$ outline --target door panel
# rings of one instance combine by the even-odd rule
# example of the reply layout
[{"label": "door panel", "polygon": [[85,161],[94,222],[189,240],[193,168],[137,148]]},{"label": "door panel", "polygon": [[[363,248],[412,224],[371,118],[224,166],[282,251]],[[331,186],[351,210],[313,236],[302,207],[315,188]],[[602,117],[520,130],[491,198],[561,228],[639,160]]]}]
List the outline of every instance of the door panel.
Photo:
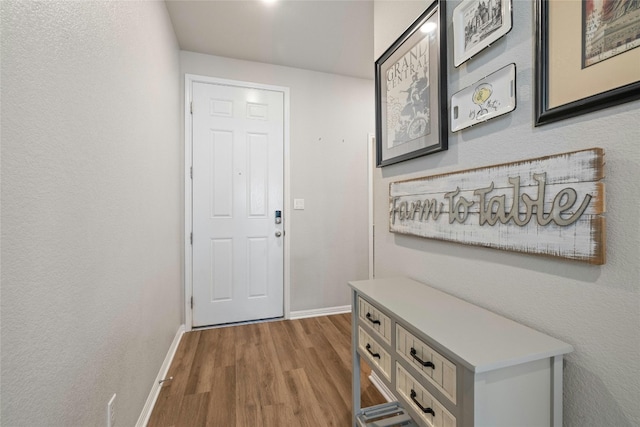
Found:
[{"label": "door panel", "polygon": [[268,166],[264,160],[268,158],[268,136],[261,134],[248,134],[248,143],[249,153],[248,157],[249,165],[249,184],[250,204],[249,215],[252,217],[267,217],[267,208],[266,204],[267,200]]},{"label": "door panel", "polygon": [[275,212],[283,210],[284,93],[275,91],[207,83],[193,83],[193,258],[193,326],[202,326],[283,316],[283,238],[275,233],[283,230],[283,224],[275,224]]},{"label": "door panel", "polygon": [[233,255],[233,243],[231,239],[210,239],[210,261],[212,277],[208,284],[211,288],[211,301],[224,301],[232,299],[232,289],[231,285],[233,279],[232,275]]},{"label": "door panel", "polygon": [[210,165],[212,165],[211,175],[212,179],[211,185],[212,191],[210,194],[212,218],[221,217],[232,217],[234,183],[232,170],[233,160],[233,133],[222,131],[211,131],[211,137]]},{"label": "door panel", "polygon": [[251,298],[267,296],[268,288],[267,278],[268,276],[268,256],[267,252],[268,248],[268,243],[266,238],[249,238],[248,241],[247,261],[248,266],[247,271],[249,275],[248,281],[249,285],[249,297]]}]

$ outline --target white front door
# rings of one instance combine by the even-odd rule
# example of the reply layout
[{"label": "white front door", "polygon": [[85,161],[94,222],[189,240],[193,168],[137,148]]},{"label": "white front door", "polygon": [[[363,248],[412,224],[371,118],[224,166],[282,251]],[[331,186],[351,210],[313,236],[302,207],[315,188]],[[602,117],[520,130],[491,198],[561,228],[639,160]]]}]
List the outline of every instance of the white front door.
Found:
[{"label": "white front door", "polygon": [[193,179],[193,327],[278,317],[283,317],[284,228],[283,223],[283,202],[284,92],[230,85],[194,82],[192,91]]}]

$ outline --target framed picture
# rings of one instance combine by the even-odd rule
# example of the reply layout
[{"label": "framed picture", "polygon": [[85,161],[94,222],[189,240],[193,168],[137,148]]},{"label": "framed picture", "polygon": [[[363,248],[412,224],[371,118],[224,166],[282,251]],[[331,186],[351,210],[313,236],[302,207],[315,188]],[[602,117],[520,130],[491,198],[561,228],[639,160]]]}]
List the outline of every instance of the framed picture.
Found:
[{"label": "framed picture", "polygon": [[536,21],[536,127],[545,124],[606,108],[640,98],[640,2],[627,0],[589,0],[577,1],[555,0],[537,0]]},{"label": "framed picture", "polygon": [[465,0],[454,9],[453,16],[454,50],[454,65],[457,67],[509,32],[512,27],[512,7],[511,0]]},{"label": "framed picture", "polygon": [[445,1],[436,0],[384,53],[375,63],[376,115],[376,167],[384,166],[448,149],[446,54],[446,21]]}]

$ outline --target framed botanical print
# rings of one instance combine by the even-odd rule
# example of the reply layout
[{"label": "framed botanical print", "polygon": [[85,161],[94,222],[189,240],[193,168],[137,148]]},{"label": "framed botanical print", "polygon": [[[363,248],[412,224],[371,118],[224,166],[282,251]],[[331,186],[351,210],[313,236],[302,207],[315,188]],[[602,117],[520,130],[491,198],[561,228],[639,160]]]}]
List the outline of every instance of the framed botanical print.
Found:
[{"label": "framed botanical print", "polygon": [[446,56],[446,22],[445,1],[436,0],[385,52],[375,63],[376,113],[376,163],[378,167],[384,166],[444,150],[448,148]]},{"label": "framed botanical print", "polygon": [[635,0],[537,0],[536,25],[536,126],[572,117],[634,100],[640,99],[640,2]]}]

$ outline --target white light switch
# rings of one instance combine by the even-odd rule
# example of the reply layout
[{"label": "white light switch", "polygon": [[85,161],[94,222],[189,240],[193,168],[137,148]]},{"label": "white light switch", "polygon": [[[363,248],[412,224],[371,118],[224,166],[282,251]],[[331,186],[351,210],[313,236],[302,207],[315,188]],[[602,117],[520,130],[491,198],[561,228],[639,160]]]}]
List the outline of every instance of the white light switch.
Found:
[{"label": "white light switch", "polygon": [[294,210],[304,210],[304,199],[294,199]]}]

